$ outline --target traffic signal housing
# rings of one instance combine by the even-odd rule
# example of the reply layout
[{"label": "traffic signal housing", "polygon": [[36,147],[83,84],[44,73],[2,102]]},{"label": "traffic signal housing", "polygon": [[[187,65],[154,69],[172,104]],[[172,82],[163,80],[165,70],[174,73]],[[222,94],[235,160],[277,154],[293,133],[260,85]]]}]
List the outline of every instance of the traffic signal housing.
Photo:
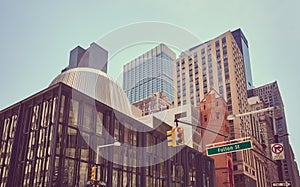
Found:
[{"label": "traffic signal housing", "polygon": [[95,180],[96,172],[96,166],[92,166],[91,169],[91,175],[90,180],[94,181]]},{"label": "traffic signal housing", "polygon": [[176,146],[176,142],[175,131],[176,128],[172,128],[169,132],[168,130],[166,134],[167,134],[168,147],[169,146]]},{"label": "traffic signal housing", "polygon": [[184,145],[184,129],[181,127],[177,127],[175,131],[176,143],[177,147],[179,145]]},{"label": "traffic signal housing", "polygon": [[184,129],[181,127],[175,127],[177,128],[172,128],[172,130],[168,131],[167,130],[167,134],[168,146],[172,146],[176,147],[174,146],[184,145]]}]

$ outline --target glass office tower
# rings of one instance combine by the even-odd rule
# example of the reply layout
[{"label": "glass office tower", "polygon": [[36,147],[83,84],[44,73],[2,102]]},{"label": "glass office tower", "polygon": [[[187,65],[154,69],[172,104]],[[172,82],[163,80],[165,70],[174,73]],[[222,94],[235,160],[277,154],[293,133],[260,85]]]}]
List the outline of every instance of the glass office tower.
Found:
[{"label": "glass office tower", "polygon": [[173,72],[173,62],[176,56],[176,54],[164,44],[161,44],[147,52],[128,63],[124,65],[123,70],[123,88],[129,99],[130,103],[133,103],[149,97],[153,94],[157,92],[162,92],[170,101],[174,101]]}]

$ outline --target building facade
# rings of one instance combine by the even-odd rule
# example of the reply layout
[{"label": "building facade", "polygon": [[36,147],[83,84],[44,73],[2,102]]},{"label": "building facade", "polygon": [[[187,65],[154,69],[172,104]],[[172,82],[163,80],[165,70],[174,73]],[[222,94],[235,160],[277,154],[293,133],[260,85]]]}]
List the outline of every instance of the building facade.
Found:
[{"label": "building facade", "polygon": [[62,70],[62,72],[73,68],[80,67],[89,67],[93,68],[98,69],[106,73],[107,73],[108,53],[106,50],[94,42],[89,45],[91,46],[86,49],[85,49],[80,46],[75,47],[70,53],[69,64],[66,68]]},{"label": "building facade", "polygon": [[[186,147],[169,159],[158,164],[141,167],[131,167],[132,164],[140,162],[150,162],[154,159],[159,159],[157,152],[161,152],[161,150],[143,153],[127,147],[134,146],[148,146],[152,144],[166,141],[166,135],[148,127],[122,113],[118,113],[110,107],[80,92],[76,92],[70,87],[62,83],[58,83],[12,106],[0,111],[1,136],[2,142],[1,147],[0,168],[1,186],[88,186],[91,176],[91,167],[96,166],[96,172],[95,181],[105,186],[151,186],[155,187],[160,186],[214,186],[214,161],[191,148]],[[124,144],[119,148],[105,148],[106,155],[99,156],[95,151],[97,146],[112,143],[114,139]],[[147,133],[139,132],[138,128],[147,128]],[[163,151],[167,151],[167,142],[165,142]],[[118,120],[122,115],[122,123]],[[109,156],[113,159],[105,159]],[[124,165],[115,164],[119,162]]]},{"label": "building facade", "polygon": [[[271,112],[262,112],[258,113],[250,114],[251,122],[251,129],[249,129],[249,134],[252,138],[253,143],[253,147],[252,151],[254,152],[253,156],[254,166],[256,170],[257,186],[264,187],[272,186],[272,182],[279,180],[278,175],[278,170],[277,163],[272,159],[271,150],[271,146],[274,142],[273,118],[273,117]],[[260,99],[258,96],[248,98],[249,108],[250,111],[254,111],[266,108],[264,103]]]},{"label": "building facade", "polygon": [[156,92],[158,93],[155,93],[151,96],[147,98],[141,100],[131,104],[136,107],[142,111],[142,116],[148,115],[153,113],[165,110],[170,109],[172,105],[171,101],[161,92]]},{"label": "building facade", "polygon": [[247,90],[253,89],[254,88],[252,79],[252,75],[250,59],[248,42],[246,38],[241,29],[236,29],[238,30],[232,31],[232,34],[243,56],[245,71],[246,80],[247,86]]},{"label": "building facade", "polygon": [[173,61],[176,57],[176,54],[164,44],[161,44],[126,64],[124,65],[123,70],[123,88],[129,99],[130,103],[133,103],[149,97],[153,94],[157,92],[162,92],[173,103],[174,92],[173,81]]},{"label": "building facade", "polygon": [[[202,153],[201,138],[201,133],[197,127],[196,126],[200,126],[200,115],[199,110],[195,107],[189,104],[183,106],[171,108],[170,109],[157,112],[138,118],[139,121],[141,121],[146,124],[152,128],[156,129],[161,132],[164,133],[174,127],[176,126],[175,119],[179,120],[178,125],[184,129],[184,144]],[[163,124],[168,124],[168,129],[165,128],[161,130],[162,123]],[[181,121],[183,122],[187,122],[190,124],[181,123]]]},{"label": "building facade", "polygon": [[[186,103],[190,103],[195,106],[199,106],[201,101],[210,90],[215,89],[225,100],[227,102],[229,114],[235,114],[246,113],[248,110],[247,91],[247,87],[245,71],[244,58],[232,33],[229,31],[213,39],[192,48],[182,53],[174,62],[174,83],[175,87],[174,100],[174,105],[177,106],[185,105]],[[253,153],[248,150],[244,151],[238,152],[232,154],[234,169],[234,175],[235,185],[255,186],[256,184],[255,168],[251,166],[250,158]],[[233,121],[230,121],[230,138],[233,139],[247,136],[246,135],[246,131],[250,128],[250,116],[244,116]]]},{"label": "building facade", "polygon": [[291,153],[291,149],[288,136],[287,135],[288,133],[287,128],[287,124],[285,116],[284,105],[277,82],[275,82],[277,81],[270,83],[253,89],[248,91],[249,98],[251,96],[257,96],[264,102],[266,107],[270,107],[275,106],[279,107],[279,108],[276,113],[276,129],[277,133],[279,136],[279,142],[282,142],[285,150],[285,158],[282,162],[283,174],[283,180],[290,181],[294,184],[297,184],[295,179],[294,178],[293,169],[294,159]]},{"label": "building facade", "polygon": [[[80,187],[89,186],[136,187],[150,186],[154,187],[200,186],[215,187],[214,160],[188,146],[174,147],[168,147],[165,130],[161,131],[161,128],[172,128],[164,123],[159,129],[152,128],[146,124],[139,121],[132,115],[132,108],[124,91],[109,77],[102,70],[102,66],[96,66],[92,63],[88,63],[75,67],[70,66],[74,61],[70,60],[69,68],[67,68],[52,81],[49,87],[7,108],[0,111],[0,137],[1,141],[0,154],[0,186],[75,186]],[[120,142],[122,146],[112,146],[115,141]]]},{"label": "building facade", "polygon": [[[264,161],[265,171],[266,186],[272,186],[272,182],[277,181],[279,181],[278,174],[278,168],[277,164],[272,158],[271,146],[274,142],[274,132],[273,119],[272,112],[264,112],[262,113],[258,113],[254,115],[251,115],[251,123],[253,127],[256,130],[252,130],[253,134],[252,135],[255,139],[259,141],[261,146],[260,149],[256,150],[257,151],[265,156],[260,159]],[[261,109],[266,108],[266,107],[264,103],[258,96],[255,96],[248,99],[251,110],[257,110]]]},{"label": "building facade", "polygon": [[[230,136],[229,125],[229,121],[225,119],[228,115],[227,105],[224,99],[213,89],[207,94],[200,104],[201,126],[222,134],[228,137]],[[234,187],[233,178],[233,170],[232,153],[226,153],[212,156],[210,157],[214,159],[215,164],[216,176],[216,187]],[[201,130],[203,153],[206,154],[206,149],[205,149],[207,145],[226,141],[226,139],[222,136],[215,136],[210,132],[203,130]]]},{"label": "building facade", "polygon": [[298,165],[295,159],[295,156],[292,148],[290,144],[290,147],[292,158],[294,161],[292,166],[294,178],[294,184],[300,184],[300,179],[299,181],[300,177],[299,174]]}]

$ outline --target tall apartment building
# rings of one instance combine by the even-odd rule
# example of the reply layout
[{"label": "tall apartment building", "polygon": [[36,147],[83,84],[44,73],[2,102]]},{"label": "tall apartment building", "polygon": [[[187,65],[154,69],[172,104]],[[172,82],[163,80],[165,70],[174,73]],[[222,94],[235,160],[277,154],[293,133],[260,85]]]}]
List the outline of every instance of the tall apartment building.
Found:
[{"label": "tall apartment building", "polygon": [[161,44],[156,47],[124,65],[123,70],[123,88],[129,99],[130,103],[133,103],[149,97],[153,94],[157,92],[162,92],[169,100],[173,102],[174,95],[173,78],[173,62],[176,57],[176,54],[164,44]]},{"label": "tall apartment building", "polygon": [[266,107],[278,106],[279,108],[278,114],[276,122],[276,129],[279,136],[279,142],[282,142],[284,146],[285,150],[285,159],[283,160],[284,180],[291,181],[294,185],[296,180],[297,179],[294,179],[293,169],[294,159],[292,155],[291,154],[291,149],[288,136],[283,136],[281,135],[286,135],[288,133],[287,129],[287,125],[285,116],[284,105],[277,82],[276,81],[250,90],[248,92],[249,97],[252,96],[259,96],[262,101],[266,104]]},{"label": "tall apartment building", "polygon": [[[242,53],[231,31],[229,31],[215,38],[197,46],[191,48],[181,54],[174,62],[174,84],[175,88],[174,99],[174,105],[177,106],[185,105],[187,103],[191,103],[192,105],[199,106],[200,102],[211,89],[215,89],[224,98],[228,105],[228,113],[233,114],[244,113],[248,111],[247,91],[247,87],[245,71],[244,58]],[[251,151],[245,150],[247,151],[237,152],[232,154],[234,165],[234,183],[237,185],[252,186],[256,185],[255,167],[249,158],[253,157]],[[230,134],[232,139],[246,136],[247,129],[250,129],[250,116],[244,116],[233,121],[230,121]]]}]

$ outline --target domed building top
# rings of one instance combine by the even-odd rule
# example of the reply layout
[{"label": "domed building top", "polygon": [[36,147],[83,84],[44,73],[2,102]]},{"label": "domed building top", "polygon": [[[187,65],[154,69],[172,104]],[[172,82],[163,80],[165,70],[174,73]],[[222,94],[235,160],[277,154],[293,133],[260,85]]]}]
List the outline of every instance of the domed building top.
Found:
[{"label": "domed building top", "polygon": [[105,73],[97,69],[86,67],[76,67],[63,72],[56,77],[51,83],[50,86],[55,84],[61,82],[103,103],[117,110],[132,117],[131,106],[127,97],[127,96],[121,87],[110,77]]}]

